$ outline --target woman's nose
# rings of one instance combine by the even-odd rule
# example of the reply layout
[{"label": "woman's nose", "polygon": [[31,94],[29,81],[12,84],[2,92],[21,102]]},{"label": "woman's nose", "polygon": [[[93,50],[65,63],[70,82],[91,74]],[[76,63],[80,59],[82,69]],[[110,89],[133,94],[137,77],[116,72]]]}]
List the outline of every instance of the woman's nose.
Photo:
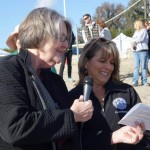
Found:
[{"label": "woman's nose", "polygon": [[113,67],[113,65],[109,62],[105,64],[105,67],[109,69],[112,69]]},{"label": "woman's nose", "polygon": [[67,39],[66,41],[62,42],[62,45],[66,50],[69,46]]}]

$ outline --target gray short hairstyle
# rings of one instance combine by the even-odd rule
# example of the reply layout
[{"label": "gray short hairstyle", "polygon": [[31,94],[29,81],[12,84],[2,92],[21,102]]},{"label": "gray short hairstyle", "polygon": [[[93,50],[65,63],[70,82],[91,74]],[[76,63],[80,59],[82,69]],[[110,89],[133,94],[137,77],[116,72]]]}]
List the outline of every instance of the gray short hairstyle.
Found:
[{"label": "gray short hairstyle", "polygon": [[20,44],[22,48],[38,48],[42,42],[44,42],[47,38],[51,37],[50,38],[59,40],[60,34],[61,33],[60,24],[64,22],[66,26],[67,30],[67,34],[69,41],[71,40],[71,36],[72,28],[71,23],[64,17],[54,10],[44,7],[43,7],[32,10],[29,14],[28,14],[24,21],[20,24],[19,31],[19,36]]}]

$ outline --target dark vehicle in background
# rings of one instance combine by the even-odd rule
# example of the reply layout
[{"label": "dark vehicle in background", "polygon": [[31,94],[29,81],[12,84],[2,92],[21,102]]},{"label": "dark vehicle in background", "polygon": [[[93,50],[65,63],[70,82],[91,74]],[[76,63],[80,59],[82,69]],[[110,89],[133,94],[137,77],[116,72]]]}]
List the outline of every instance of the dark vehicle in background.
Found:
[{"label": "dark vehicle in background", "polygon": [[78,54],[77,51],[77,47],[75,43],[72,47],[72,51],[74,55],[80,54],[82,50],[82,48],[83,48],[85,44],[78,44]]}]

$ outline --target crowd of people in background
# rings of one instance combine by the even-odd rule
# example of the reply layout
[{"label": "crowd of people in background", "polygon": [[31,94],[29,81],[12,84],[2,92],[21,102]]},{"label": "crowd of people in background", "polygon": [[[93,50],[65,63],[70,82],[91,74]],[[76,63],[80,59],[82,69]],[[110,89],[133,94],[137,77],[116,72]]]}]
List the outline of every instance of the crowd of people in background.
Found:
[{"label": "crowd of people in background", "polygon": [[94,21],[91,20],[91,15],[89,14],[84,14],[83,16],[84,24],[82,28],[82,36],[85,43],[86,43],[92,39],[93,38],[97,38],[102,37],[107,39],[110,40],[112,39],[111,33],[109,29],[107,27],[105,23],[102,19],[97,19]]},{"label": "crowd of people in background", "polygon": [[[101,19],[92,20],[91,15],[87,13],[82,16],[84,24],[82,28],[82,36],[85,44],[81,52],[78,63],[78,73],[79,79],[76,83],[75,87],[68,91],[63,75],[66,63],[68,66],[68,81],[75,82],[72,76],[72,46],[75,42],[76,38],[73,32],[72,26],[69,20],[54,10],[44,7],[32,10],[23,21],[19,24],[8,38],[6,42],[9,48],[15,50],[12,56],[6,57],[0,62],[0,86],[1,90],[0,95],[0,150],[79,150],[142,150],[150,150],[150,134],[145,129],[144,122],[135,122],[135,126],[122,125],[118,124],[119,120],[124,117],[131,108],[138,103],[141,103],[141,99],[133,86],[138,86],[140,85],[149,86],[148,79],[148,62],[150,59],[150,20],[146,22],[139,19],[134,22],[134,27],[135,31],[132,37],[131,45],[133,53],[134,67],[132,85],[124,83],[120,80],[120,61],[119,52],[116,45],[112,40],[111,32],[104,21]],[[87,75],[91,77],[93,82],[92,89],[90,96],[87,101],[84,101],[83,92],[84,94],[84,80]],[[56,64],[60,64],[58,75],[55,67]],[[139,73],[141,67],[141,84],[139,84]]]}]

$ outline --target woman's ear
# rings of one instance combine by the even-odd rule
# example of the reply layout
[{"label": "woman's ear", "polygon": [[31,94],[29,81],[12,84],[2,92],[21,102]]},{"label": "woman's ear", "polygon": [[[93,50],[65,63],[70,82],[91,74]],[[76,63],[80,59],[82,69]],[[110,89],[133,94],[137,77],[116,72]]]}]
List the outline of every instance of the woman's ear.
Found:
[{"label": "woman's ear", "polygon": [[88,62],[86,57],[85,61],[85,65],[84,66],[86,70],[88,67]]},{"label": "woman's ear", "polygon": [[19,50],[21,47],[19,39],[17,39],[16,44],[18,52],[19,52]]}]

